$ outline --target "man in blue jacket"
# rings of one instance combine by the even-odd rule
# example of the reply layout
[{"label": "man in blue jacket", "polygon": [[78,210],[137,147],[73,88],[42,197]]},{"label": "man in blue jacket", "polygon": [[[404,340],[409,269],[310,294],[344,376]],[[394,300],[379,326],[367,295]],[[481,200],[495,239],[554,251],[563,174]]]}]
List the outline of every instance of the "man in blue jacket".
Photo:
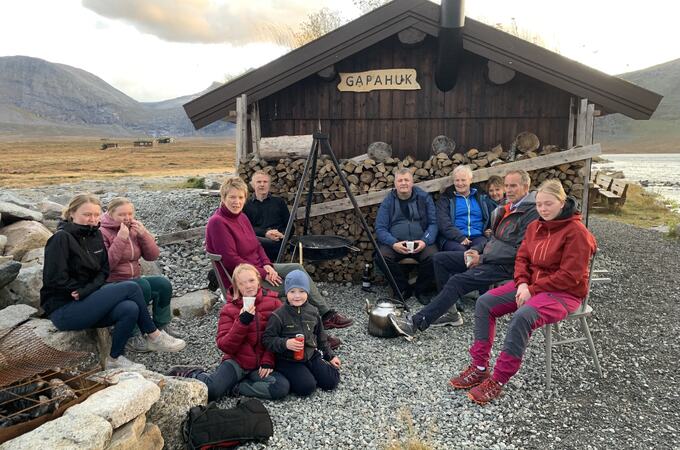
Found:
[{"label": "man in blue jacket", "polygon": [[[375,227],[379,249],[385,260],[390,271],[395,279],[397,285],[405,300],[414,294],[421,303],[425,302],[424,293],[433,282],[432,256],[437,252],[436,241],[437,233],[436,212],[433,200],[427,192],[413,185],[413,177],[409,169],[400,169],[395,175],[394,188],[381,203],[377,215]],[[419,262],[417,280],[412,289],[398,262],[406,258],[413,258]]]}]

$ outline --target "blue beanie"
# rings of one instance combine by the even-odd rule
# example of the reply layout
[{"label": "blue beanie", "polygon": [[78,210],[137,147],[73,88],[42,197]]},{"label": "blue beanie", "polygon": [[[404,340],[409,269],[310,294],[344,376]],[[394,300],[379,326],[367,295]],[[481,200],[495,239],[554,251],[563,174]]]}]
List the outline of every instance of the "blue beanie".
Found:
[{"label": "blue beanie", "polygon": [[286,276],[285,281],[285,292],[288,293],[291,289],[296,288],[302,289],[309,294],[310,290],[310,283],[308,275],[303,271],[298,269],[291,272]]}]

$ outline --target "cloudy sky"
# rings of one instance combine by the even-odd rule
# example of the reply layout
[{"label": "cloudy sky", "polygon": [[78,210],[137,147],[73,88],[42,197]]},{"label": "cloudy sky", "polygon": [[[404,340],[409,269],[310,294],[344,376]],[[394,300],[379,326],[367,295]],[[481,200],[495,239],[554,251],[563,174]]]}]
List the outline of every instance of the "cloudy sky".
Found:
[{"label": "cloudy sky", "polygon": [[[156,101],[194,93],[205,89],[214,81],[222,81],[251,67],[258,67],[287,52],[287,48],[281,44],[307,15],[325,6],[338,10],[349,20],[358,16],[359,12],[350,0],[3,0],[0,18],[0,56],[25,55],[74,66],[91,72],[137,100]],[[572,0],[568,2],[537,0],[466,0],[467,16],[489,23],[517,24],[520,28],[541,36],[547,47],[557,49],[564,55],[610,74],[626,72],[680,58],[680,29],[675,22],[674,2],[655,0],[640,2],[613,0]]]}]

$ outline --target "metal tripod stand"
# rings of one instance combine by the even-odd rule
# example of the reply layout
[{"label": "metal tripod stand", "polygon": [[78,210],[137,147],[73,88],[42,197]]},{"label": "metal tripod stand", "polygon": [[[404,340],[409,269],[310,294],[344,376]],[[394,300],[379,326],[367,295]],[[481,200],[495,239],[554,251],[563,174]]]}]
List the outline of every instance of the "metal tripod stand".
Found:
[{"label": "metal tripod stand", "polygon": [[276,261],[280,262],[286,250],[299,204],[303,191],[306,178],[309,174],[309,186],[305,208],[304,227],[304,235],[308,235],[310,215],[317,169],[317,160],[322,149],[330,156],[339,177],[343,184],[346,193],[354,208],[355,214],[359,219],[363,229],[376,251],[376,255],[382,264],[386,276],[399,302],[403,304],[405,311],[409,309],[383,256],[380,252],[378,245],[350,189],[349,184],[331,147],[327,134],[318,131],[313,134],[313,143],[302,174],[295,197],[291,213]]}]

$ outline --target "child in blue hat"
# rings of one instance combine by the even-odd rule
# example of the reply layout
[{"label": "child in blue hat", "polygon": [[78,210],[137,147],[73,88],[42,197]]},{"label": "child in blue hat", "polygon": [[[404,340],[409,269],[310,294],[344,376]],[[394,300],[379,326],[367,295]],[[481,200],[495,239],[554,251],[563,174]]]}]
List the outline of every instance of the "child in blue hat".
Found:
[{"label": "child in blue hat", "polygon": [[[276,355],[276,369],[290,381],[290,391],[300,396],[308,396],[318,387],[324,390],[334,390],[339,382],[340,359],[334,354],[329,344],[318,310],[307,302],[310,288],[309,276],[303,270],[294,270],[287,275],[284,283],[287,302],[273,313],[269,319],[262,340],[266,348]],[[301,360],[295,360],[294,353],[304,349],[304,354]],[[304,343],[295,339],[298,334],[304,335]]]}]

